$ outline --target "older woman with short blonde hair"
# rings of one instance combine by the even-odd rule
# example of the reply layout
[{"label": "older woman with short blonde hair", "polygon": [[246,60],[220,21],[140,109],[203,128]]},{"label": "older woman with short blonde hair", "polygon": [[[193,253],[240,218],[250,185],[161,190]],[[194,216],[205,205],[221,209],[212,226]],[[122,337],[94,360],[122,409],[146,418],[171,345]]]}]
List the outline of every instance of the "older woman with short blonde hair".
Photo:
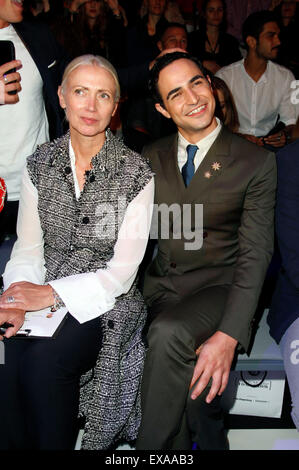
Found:
[{"label": "older woman with short blonde hair", "polygon": [[[109,123],[117,108],[120,91],[116,72],[113,66],[104,58],[87,55],[77,58],[68,65],[58,92],[60,102],[69,123],[69,131],[65,136],[39,147],[28,160],[23,179],[23,186],[18,219],[18,237],[3,276],[5,290],[0,299],[0,325],[6,322],[12,325],[7,330],[4,337],[6,362],[0,369],[0,400],[2,404],[0,432],[0,449],[34,448],[39,449],[73,449],[76,441],[78,412],[86,418],[83,449],[107,449],[119,438],[135,439],[139,423],[139,386],[145,350],[141,335],[146,316],[145,306],[136,285],[136,274],[145,251],[149,232],[154,188],[152,171],[140,155],[128,149],[109,129]],[[14,337],[23,324],[25,313],[51,307],[54,311],[63,305],[67,308],[68,314],[55,339],[32,339],[20,340]]]}]

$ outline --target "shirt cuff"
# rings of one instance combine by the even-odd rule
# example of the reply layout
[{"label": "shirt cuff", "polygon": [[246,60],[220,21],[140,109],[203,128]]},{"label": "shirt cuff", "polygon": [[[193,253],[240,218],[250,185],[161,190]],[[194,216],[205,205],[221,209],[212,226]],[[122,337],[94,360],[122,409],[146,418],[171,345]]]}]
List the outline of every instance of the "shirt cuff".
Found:
[{"label": "shirt cuff", "polygon": [[[48,282],[62,299],[70,314],[81,323],[91,320],[99,316],[112,309],[115,303],[115,298],[107,295],[98,278],[96,273],[85,273],[87,274],[74,275]],[[86,298],[88,298],[88,302],[86,302]]]}]

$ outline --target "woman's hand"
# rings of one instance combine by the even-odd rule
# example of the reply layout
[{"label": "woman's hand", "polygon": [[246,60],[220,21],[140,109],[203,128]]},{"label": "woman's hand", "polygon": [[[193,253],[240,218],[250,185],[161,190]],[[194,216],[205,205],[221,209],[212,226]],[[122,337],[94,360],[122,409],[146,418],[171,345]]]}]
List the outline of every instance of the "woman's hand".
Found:
[{"label": "woman's hand", "polygon": [[121,17],[123,21],[123,23],[125,27],[128,25],[128,21],[125,10],[124,8],[120,6],[118,0],[104,0],[105,2],[111,10],[114,16],[115,15],[117,17]]},{"label": "woman's hand", "polygon": [[120,8],[118,2],[118,0],[104,0],[115,15],[120,15]]},{"label": "woman's hand", "polygon": [[[21,328],[24,322],[25,314],[25,310],[19,309],[12,309],[0,308],[0,326],[4,324],[5,323],[9,323],[13,325],[13,326],[8,328],[5,333],[4,337],[9,338],[15,335],[16,335],[17,331]],[[3,340],[3,336],[0,335],[0,340]]]},{"label": "woman's hand", "polygon": [[4,308],[8,310],[20,309],[26,311],[35,311],[54,305],[54,300],[53,291],[51,285],[39,285],[23,281],[11,284],[9,288],[4,292],[0,298],[0,308]]},{"label": "woman's hand", "polygon": [[[0,66],[0,105],[7,104],[13,104],[18,102],[19,98],[18,94],[21,90],[21,84],[20,86],[21,77],[18,72],[9,72],[13,69],[18,69],[22,66],[21,62],[17,60],[12,61],[4,64]],[[15,92],[15,94],[10,94],[10,92]]]},{"label": "woman's hand", "polygon": [[76,12],[79,8],[82,5],[88,1],[86,0],[72,0],[68,8],[70,12]]}]

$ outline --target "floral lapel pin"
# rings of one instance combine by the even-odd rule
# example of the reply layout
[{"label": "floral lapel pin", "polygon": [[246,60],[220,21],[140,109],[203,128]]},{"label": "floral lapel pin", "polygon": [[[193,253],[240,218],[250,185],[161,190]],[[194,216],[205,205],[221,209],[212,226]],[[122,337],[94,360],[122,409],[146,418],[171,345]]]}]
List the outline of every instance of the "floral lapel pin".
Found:
[{"label": "floral lapel pin", "polygon": [[221,163],[217,162],[213,162],[211,166],[211,171],[207,171],[204,173],[204,177],[208,179],[209,179],[215,175],[215,173],[220,171],[221,169]]},{"label": "floral lapel pin", "polygon": [[215,162],[211,165],[212,171],[213,169],[216,173],[216,171],[220,171],[221,167],[221,163],[217,162]]}]

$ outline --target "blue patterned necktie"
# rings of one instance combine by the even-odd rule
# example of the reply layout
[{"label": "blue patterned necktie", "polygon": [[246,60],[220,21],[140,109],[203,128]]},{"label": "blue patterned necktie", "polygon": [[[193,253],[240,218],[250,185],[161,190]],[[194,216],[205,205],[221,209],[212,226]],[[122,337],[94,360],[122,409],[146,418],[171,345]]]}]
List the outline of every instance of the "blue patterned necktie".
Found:
[{"label": "blue patterned necktie", "polygon": [[185,184],[186,187],[190,184],[191,180],[195,173],[194,160],[195,155],[198,148],[196,145],[188,145],[186,149],[187,149],[187,161],[184,165],[182,169],[182,174]]}]

